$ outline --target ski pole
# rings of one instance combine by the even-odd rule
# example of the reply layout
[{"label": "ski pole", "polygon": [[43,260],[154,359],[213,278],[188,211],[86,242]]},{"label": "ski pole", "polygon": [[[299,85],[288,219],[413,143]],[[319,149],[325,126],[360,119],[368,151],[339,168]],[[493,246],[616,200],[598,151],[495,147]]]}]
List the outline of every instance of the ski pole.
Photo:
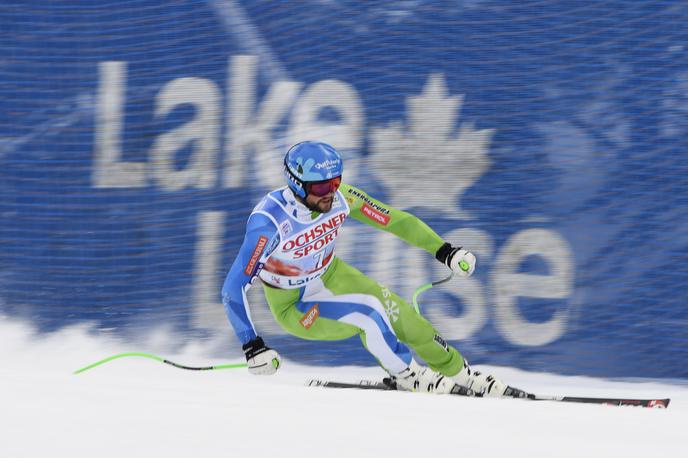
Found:
[{"label": "ski pole", "polygon": [[412,302],[414,306],[417,313],[420,314],[419,306],[417,301],[417,297],[423,292],[433,287],[446,282],[452,279],[455,274],[452,270],[448,277],[444,278],[444,279],[433,282],[423,285],[416,289],[414,293],[412,298]]},{"label": "ski pole", "polygon": [[118,358],[139,356],[137,357],[143,357],[151,359],[182,369],[199,371],[206,370],[217,370],[224,369],[243,368],[248,367],[246,363],[229,364],[208,366],[198,367],[182,365],[158,356],[146,353],[136,352],[131,352],[127,353],[123,353],[114,355],[89,365],[77,370],[72,374],[76,375],[91,369]]},{"label": "ski pole", "polygon": [[[171,361],[159,356],[151,354],[139,352],[128,352],[114,355],[86,366],[77,370],[72,374],[76,375],[116,359],[127,357],[142,357],[147,358],[173,366],[181,369],[198,371],[209,370],[215,370],[239,368],[243,368],[248,367],[246,363],[227,364],[221,365],[204,366],[200,367],[188,366]],[[451,280],[455,273],[452,271],[449,276],[443,279],[423,285],[416,289],[413,295],[412,300],[416,312],[420,314],[419,306],[416,298],[423,292],[433,287]]]}]

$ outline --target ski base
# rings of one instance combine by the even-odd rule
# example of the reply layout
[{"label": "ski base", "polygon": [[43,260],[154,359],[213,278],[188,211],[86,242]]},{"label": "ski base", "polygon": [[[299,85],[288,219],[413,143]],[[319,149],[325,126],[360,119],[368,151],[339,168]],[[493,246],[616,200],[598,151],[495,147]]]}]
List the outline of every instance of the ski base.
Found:
[{"label": "ski base", "polygon": [[[550,396],[542,396],[524,392],[520,390],[509,387],[511,391],[512,395],[507,397],[537,401],[549,401],[582,403],[621,406],[643,407],[650,408],[668,408],[670,402],[670,398],[658,399],[609,398],[599,397]],[[309,380],[307,386],[318,387],[349,389],[377,390],[382,391],[398,391],[395,384],[390,378],[386,378],[382,381],[361,380],[356,382],[343,382],[315,379]],[[471,397],[481,397],[480,395],[476,395],[471,391],[457,385],[457,389],[448,394]]]}]

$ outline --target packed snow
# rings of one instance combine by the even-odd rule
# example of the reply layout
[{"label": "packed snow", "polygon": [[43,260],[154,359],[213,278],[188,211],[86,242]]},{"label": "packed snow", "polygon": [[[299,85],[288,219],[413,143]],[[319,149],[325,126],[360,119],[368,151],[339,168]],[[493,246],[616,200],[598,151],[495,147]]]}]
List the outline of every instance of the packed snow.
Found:
[{"label": "packed snow", "polygon": [[[688,445],[684,430],[688,422],[688,386],[680,383],[624,382],[533,373],[502,367],[484,367],[511,384],[537,393],[621,397],[672,397],[671,406],[667,410],[498,399],[481,399],[411,393],[327,389],[304,386],[307,379],[322,378],[344,381],[381,378],[384,372],[374,367],[309,367],[287,359],[278,374],[268,377],[251,376],[243,369],[196,372],[181,370],[149,359],[133,357],[118,359],[75,376],[74,370],[117,353],[147,350],[76,327],[43,335],[22,323],[0,316],[1,403],[0,452],[1,457],[73,457],[258,457],[449,457],[472,456],[497,457],[658,457],[681,456]],[[201,345],[163,356],[173,361],[199,366],[244,361],[208,359]]]}]

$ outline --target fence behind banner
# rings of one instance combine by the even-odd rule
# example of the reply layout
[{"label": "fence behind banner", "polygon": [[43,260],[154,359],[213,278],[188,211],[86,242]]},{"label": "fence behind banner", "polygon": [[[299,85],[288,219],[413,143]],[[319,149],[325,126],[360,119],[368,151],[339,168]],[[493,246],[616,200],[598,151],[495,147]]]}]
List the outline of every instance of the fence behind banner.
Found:
[{"label": "fence behind banner", "polygon": [[[221,0],[90,2],[72,0],[56,4],[36,1],[6,2],[0,10],[3,52],[0,70],[0,313],[29,320],[45,333],[79,322],[93,322],[98,330],[135,340],[161,326],[172,331],[180,343],[226,335],[215,356],[237,356],[239,351],[220,301],[220,286],[240,244],[249,211],[265,192],[285,184],[280,163],[287,146],[307,138],[333,143],[345,156],[345,179],[388,204],[418,215],[446,239],[477,252],[479,268],[471,279],[456,279],[420,295],[423,313],[473,361],[541,371],[602,376],[688,378],[688,308],[685,303],[688,274],[688,114],[687,3],[678,1],[634,2],[615,0],[585,5],[570,1],[534,2],[481,1],[445,2],[284,2]],[[349,220],[337,251],[342,258],[410,300],[414,289],[447,273],[430,254]],[[357,340],[335,343],[306,342],[287,336],[273,321],[257,286],[250,291],[255,324],[268,342],[288,357],[316,364],[374,364]]]}]

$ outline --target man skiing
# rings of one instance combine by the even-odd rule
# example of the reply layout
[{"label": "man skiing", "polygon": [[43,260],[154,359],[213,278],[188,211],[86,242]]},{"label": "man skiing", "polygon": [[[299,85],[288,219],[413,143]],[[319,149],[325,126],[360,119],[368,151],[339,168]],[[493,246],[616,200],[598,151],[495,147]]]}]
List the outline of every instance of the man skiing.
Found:
[{"label": "man skiing", "polygon": [[[312,340],[339,340],[359,335],[364,345],[402,390],[447,393],[460,386],[477,395],[522,397],[522,391],[509,387],[494,377],[473,370],[455,348],[447,344],[431,324],[400,297],[335,256],[334,244],[347,216],[395,235],[410,244],[427,251],[461,277],[471,276],[477,260],[469,251],[446,242],[427,225],[411,214],[390,207],[370,197],[363,191],[342,182],[343,160],[335,149],[324,143],[306,141],[292,146],[283,160],[288,186],[270,192],[256,205],[248,219],[245,238],[223,285],[222,298],[225,309],[245,353],[249,372],[256,374],[274,374],[280,367],[280,356],[257,335],[250,318],[246,292],[256,277],[260,277],[271,312],[285,331],[300,338]],[[398,305],[398,313],[388,313],[384,305],[392,301]],[[412,348],[430,367],[420,366],[411,355]]]}]

